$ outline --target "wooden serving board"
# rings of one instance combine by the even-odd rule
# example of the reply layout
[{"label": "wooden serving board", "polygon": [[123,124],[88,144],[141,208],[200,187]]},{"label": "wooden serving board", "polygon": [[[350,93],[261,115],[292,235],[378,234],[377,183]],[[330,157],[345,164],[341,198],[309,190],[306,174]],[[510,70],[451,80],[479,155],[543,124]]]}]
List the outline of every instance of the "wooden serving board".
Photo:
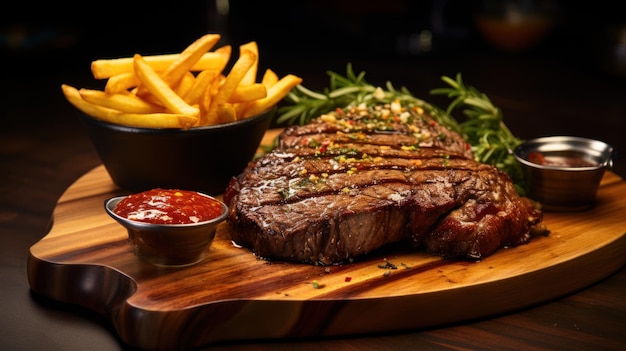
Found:
[{"label": "wooden serving board", "polygon": [[449,261],[421,252],[392,246],[356,262],[327,267],[259,260],[247,249],[234,247],[225,226],[221,226],[205,260],[199,264],[184,268],[161,268],[142,262],[132,253],[126,231],[106,214],[103,207],[105,199],[123,193],[112,182],[103,166],[99,166],[78,179],[61,197],[54,212],[54,222],[48,234],[31,247],[28,265],[28,280],[34,292],[62,302],[84,306],[99,313],[109,320],[124,342],[143,349],[158,350],[188,349],[225,341],[257,339],[339,336],[418,329],[471,320],[511,311],[560,297],[595,283],[622,267],[626,261],[626,181],[608,171],[601,185],[595,207],[589,211],[570,213],[545,213],[545,222],[552,232],[549,236],[535,238],[527,245],[502,250],[479,262]]}]

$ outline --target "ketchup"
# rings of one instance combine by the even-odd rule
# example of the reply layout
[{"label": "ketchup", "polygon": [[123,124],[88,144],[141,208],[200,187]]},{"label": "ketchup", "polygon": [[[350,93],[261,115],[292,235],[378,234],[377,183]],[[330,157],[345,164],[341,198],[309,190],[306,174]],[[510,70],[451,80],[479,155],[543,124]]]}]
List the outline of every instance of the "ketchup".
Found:
[{"label": "ketchup", "polygon": [[131,220],[159,224],[188,224],[201,222],[213,219],[221,215],[223,210],[220,202],[212,198],[194,191],[189,191],[174,189],[169,190],[157,188],[139,193],[129,195],[117,204],[114,210],[115,213]]}]

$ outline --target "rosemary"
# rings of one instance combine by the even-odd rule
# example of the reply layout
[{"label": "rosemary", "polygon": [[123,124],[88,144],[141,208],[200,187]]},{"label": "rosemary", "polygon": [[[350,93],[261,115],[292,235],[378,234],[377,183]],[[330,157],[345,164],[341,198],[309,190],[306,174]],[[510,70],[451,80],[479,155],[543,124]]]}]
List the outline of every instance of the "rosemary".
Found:
[{"label": "rosemary", "polygon": [[507,173],[511,177],[519,193],[524,194],[526,190],[526,179],[523,169],[514,156],[512,150],[523,142],[512,133],[503,121],[503,114],[500,108],[494,106],[488,96],[471,86],[464,84],[461,74],[457,73],[455,79],[445,76],[441,78],[449,87],[433,89],[430,94],[437,95],[445,95],[452,100],[445,111],[450,116],[459,108],[467,119],[459,123],[462,135],[471,146],[476,161],[493,165]]},{"label": "rosemary", "polygon": [[436,121],[455,131],[460,132],[458,123],[445,112],[437,107],[417,98],[405,86],[397,90],[391,82],[387,82],[384,89],[368,83],[365,79],[365,71],[355,75],[351,64],[347,64],[346,76],[330,71],[326,72],[330,78],[329,86],[322,92],[317,92],[300,85],[291,90],[283,100],[284,104],[278,110],[277,124],[282,125],[305,124],[314,118],[339,108],[346,108],[353,107],[363,104],[370,106],[398,101],[407,107],[420,107],[427,111]]}]

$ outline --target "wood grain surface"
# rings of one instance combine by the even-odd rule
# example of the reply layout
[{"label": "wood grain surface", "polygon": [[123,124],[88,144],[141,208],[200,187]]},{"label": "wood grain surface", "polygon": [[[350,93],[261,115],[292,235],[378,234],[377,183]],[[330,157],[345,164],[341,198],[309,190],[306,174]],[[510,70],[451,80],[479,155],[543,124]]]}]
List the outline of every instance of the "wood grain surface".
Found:
[{"label": "wood grain surface", "polygon": [[502,250],[478,262],[449,261],[421,252],[392,245],[352,263],[327,267],[261,260],[248,250],[232,245],[225,225],[221,226],[205,260],[199,264],[183,268],[163,268],[144,263],[133,255],[125,230],[103,211],[104,200],[124,192],[114,185],[103,166],[98,166],[71,185],[59,200],[54,212],[54,222],[49,233],[30,248],[27,277],[33,291],[56,300],[79,305],[94,310],[110,321],[123,341],[143,349],[188,349],[224,341],[350,335],[407,330],[444,325],[512,311],[556,298],[593,284],[622,267],[626,260],[626,181],[608,171],[602,182],[595,207],[589,211],[568,213],[546,213],[545,222],[551,231],[549,236],[535,238],[527,245]]}]

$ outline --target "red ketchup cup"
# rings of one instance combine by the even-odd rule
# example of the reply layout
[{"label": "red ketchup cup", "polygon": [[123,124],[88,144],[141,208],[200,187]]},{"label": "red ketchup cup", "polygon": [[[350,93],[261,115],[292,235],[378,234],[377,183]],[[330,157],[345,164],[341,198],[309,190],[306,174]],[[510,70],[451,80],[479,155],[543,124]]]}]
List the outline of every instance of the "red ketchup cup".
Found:
[{"label": "red ketchup cup", "polygon": [[127,229],[131,245],[136,256],[149,263],[161,266],[176,266],[181,267],[195,264],[203,260],[215,236],[217,226],[226,219],[228,212],[228,206],[216,198],[199,192],[173,189],[153,189],[139,193],[123,196],[114,197],[106,200],[104,206],[107,213],[115,220]]}]

